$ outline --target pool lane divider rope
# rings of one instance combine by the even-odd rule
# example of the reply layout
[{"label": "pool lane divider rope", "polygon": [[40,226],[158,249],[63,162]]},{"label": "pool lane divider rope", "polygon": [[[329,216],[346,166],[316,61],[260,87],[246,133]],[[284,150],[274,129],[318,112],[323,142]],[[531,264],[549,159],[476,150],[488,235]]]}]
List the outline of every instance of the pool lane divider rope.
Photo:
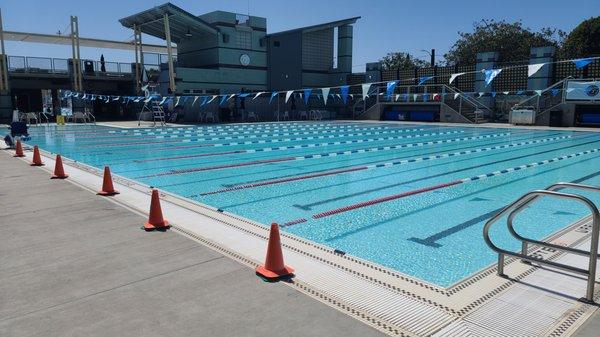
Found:
[{"label": "pool lane divider rope", "polygon": [[152,135],[157,136],[168,135],[183,135],[188,134],[217,135],[221,134],[238,135],[244,135],[271,132],[294,132],[310,130],[311,131],[324,131],[329,130],[336,131],[367,130],[374,130],[393,129],[395,128],[383,127],[339,127],[335,126],[333,127],[314,127],[291,128],[264,129],[257,129],[245,131],[241,130],[229,131],[231,130],[212,130],[208,131],[198,130],[176,131],[166,132],[168,131],[160,132],[135,132],[132,134],[137,136]]},{"label": "pool lane divider rope", "polygon": [[[450,153],[446,153],[396,161],[353,167],[341,170],[336,170],[300,176],[270,180],[255,183],[239,185],[208,192],[201,193],[200,196],[204,196],[258,187],[297,181],[321,177],[359,171],[407,164],[412,163],[458,156],[489,151],[499,149],[510,148],[520,146],[547,142],[556,140],[573,138],[571,136],[562,136],[508,144],[475,149]],[[432,142],[426,142],[427,144]]]},{"label": "pool lane divider rope", "polygon": [[[246,139],[258,139],[258,140],[239,142],[234,142],[218,144],[211,144],[211,146],[229,146],[255,144],[268,143],[274,143],[307,140],[333,138],[361,136],[385,134],[390,134],[421,131],[426,129],[401,129],[397,130],[376,132],[364,132],[341,134],[335,134],[323,136],[312,136],[278,139],[259,139],[260,138],[268,138],[275,135],[232,136],[220,137],[198,138],[187,138],[179,140],[176,139],[151,142],[144,142],[122,143],[114,144],[114,142],[105,142],[106,144],[99,144],[81,145],[80,147],[92,148],[97,147],[112,147],[136,145],[145,145],[177,143],[184,143],[208,141],[221,140]],[[320,132],[306,132],[301,134],[309,135],[310,134],[317,134]],[[280,136],[289,136],[287,135],[277,135]]]},{"label": "pool lane divider rope", "polygon": [[415,195],[452,186],[484,179],[505,174],[540,166],[567,159],[589,154],[600,151],[600,148],[593,149],[540,161],[514,167],[479,175],[456,180],[449,182],[422,188],[384,197],[378,198],[338,208],[315,214],[311,217],[314,219],[318,219],[374,205]]},{"label": "pool lane divider rope", "polygon": [[[215,156],[235,154],[249,153],[268,152],[282,150],[310,148],[350,144],[369,143],[379,141],[402,139],[404,139],[404,136],[392,136],[388,137],[384,137],[364,139],[330,142],[317,143],[293,145],[287,146],[271,147],[255,149],[231,151],[217,153],[188,155],[169,157],[165,157],[154,159],[134,160],[134,162],[142,162],[159,161],[172,160],[185,159],[199,157]],[[511,133],[502,133],[500,134],[493,134],[482,136],[478,136],[476,137],[489,138],[498,137],[508,135]],[[473,137],[465,137],[467,138],[451,139],[446,140],[443,142],[451,142],[460,140],[477,139]],[[411,145],[406,147],[412,147]]]},{"label": "pool lane divider rope", "polygon": [[[295,161],[309,159],[314,159],[338,156],[355,154],[358,153],[366,153],[391,150],[404,147],[408,144],[398,144],[400,145],[388,146],[384,146],[371,148],[350,150],[300,156],[279,158],[264,160],[258,160],[233,164],[212,166],[176,170],[144,176],[136,177],[139,178],[144,178],[182,174],[223,169],[236,167],[258,165],[270,163],[274,163],[288,161]],[[452,132],[425,134],[403,136],[403,138],[416,138],[449,134],[461,133],[465,131],[450,131]]]}]

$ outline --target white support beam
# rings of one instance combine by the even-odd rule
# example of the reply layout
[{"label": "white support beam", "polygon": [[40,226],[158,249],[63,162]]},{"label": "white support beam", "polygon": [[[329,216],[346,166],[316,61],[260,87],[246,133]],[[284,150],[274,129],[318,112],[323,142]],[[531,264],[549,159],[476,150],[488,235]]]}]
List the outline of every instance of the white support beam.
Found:
[{"label": "white support beam", "polygon": [[171,37],[169,23],[169,16],[165,12],[164,17],[164,22],[166,39],[167,47],[168,62],[169,80],[169,85],[170,91],[174,94],[176,89],[175,80],[174,68],[173,61],[173,57],[171,41]]}]

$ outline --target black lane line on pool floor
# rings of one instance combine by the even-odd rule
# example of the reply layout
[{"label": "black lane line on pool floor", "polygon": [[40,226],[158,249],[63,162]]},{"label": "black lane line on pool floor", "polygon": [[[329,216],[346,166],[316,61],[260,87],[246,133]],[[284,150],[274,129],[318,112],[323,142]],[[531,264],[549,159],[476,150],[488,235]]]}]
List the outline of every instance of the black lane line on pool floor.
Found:
[{"label": "black lane line on pool floor", "polygon": [[[533,175],[543,174],[558,170],[584,162],[590,161],[599,158],[600,156],[597,156],[574,163],[570,163],[556,168],[551,168],[541,172],[533,173],[517,179],[508,181],[501,184],[488,187],[484,189],[478,190],[471,193],[454,198],[449,199],[406,213],[358,228],[326,239],[325,242],[329,242],[344,238],[358,233],[384,224],[413,214],[437,207],[444,204],[469,196],[473,196],[485,192],[490,191],[496,188],[512,184],[516,182],[528,179]],[[600,171],[578,179],[573,181],[575,183],[590,179],[595,176],[600,175]],[[431,241],[426,245],[435,248],[440,248],[442,245],[436,242],[431,243]],[[446,237],[454,234],[469,227],[465,227],[455,231],[446,233]],[[424,245],[423,241],[428,238],[424,239],[416,238],[422,242],[410,240]],[[505,207],[495,210],[498,211]],[[472,220],[468,220],[464,222],[469,222]],[[437,233],[430,236],[430,237],[438,234]],[[478,223],[473,223],[472,226]],[[448,230],[444,230],[439,233],[443,232]]]},{"label": "black lane line on pool floor", "polygon": [[[407,157],[396,157],[389,159],[383,159],[350,165],[341,166],[330,168],[320,169],[302,173],[307,174],[315,174],[328,171],[350,168],[352,167],[380,163],[389,160],[399,160],[409,158]],[[506,143],[508,140],[501,140],[501,141],[493,143],[471,145],[466,147],[453,148],[452,146],[459,145],[461,142],[451,142],[440,144],[445,149],[448,147],[447,151],[454,151],[479,147],[485,145],[494,145]],[[244,184],[255,183],[277,179],[299,176],[297,172],[290,174],[273,177],[258,179],[232,184],[222,184],[221,186],[226,188]],[[204,182],[207,179],[203,179],[180,183],[176,183],[161,185],[158,187],[169,187],[181,185],[185,185]],[[368,154],[369,155],[362,159],[367,160],[372,158],[385,157],[389,155],[388,153],[376,152],[362,154]],[[219,178],[224,178],[241,177],[249,175],[254,175],[257,173],[247,173],[249,174],[228,175],[223,175]],[[327,163],[316,162],[308,165],[303,165],[302,169],[315,166],[321,166]],[[407,147],[404,149],[411,152],[422,150],[424,147]],[[525,140],[541,138],[549,136],[548,134],[543,136],[522,139]],[[281,171],[283,169],[274,169],[274,170],[264,171],[260,173]],[[488,138],[484,138],[481,140],[497,140],[497,137],[490,137]],[[187,197],[196,197],[200,194],[190,195]],[[444,138],[445,141],[453,138]],[[207,180],[213,181],[214,177]],[[410,143],[402,143],[405,144],[412,144]],[[554,135],[556,134],[554,133],[549,135]]]},{"label": "black lane line on pool floor", "polygon": [[[423,239],[414,237],[408,239],[408,240],[428,246],[436,248],[443,246],[436,242],[472,226],[492,217],[503,209],[504,209],[504,206],[499,208],[468,220],[455,226],[449,228],[439,232],[431,235]],[[571,181],[571,183],[579,183],[597,176],[600,175],[600,171],[596,172],[577,179]],[[587,160],[594,159],[592,158]]]},{"label": "black lane line on pool floor", "polygon": [[[313,206],[318,206],[329,203],[369,193],[387,189],[417,182],[433,178],[441,177],[450,174],[462,172],[477,168],[485,167],[485,166],[528,157],[534,155],[542,154],[578,146],[594,143],[595,141],[584,143],[581,144],[557,149],[553,149],[537,153],[525,155],[477,165],[475,166],[467,167],[451,171],[444,172],[429,176],[415,179],[390,185],[371,189],[337,197],[326,199],[308,204],[300,205],[293,205],[299,208],[307,210],[311,210]],[[552,143],[542,143],[538,145],[525,148],[515,149],[517,151],[533,149],[544,146],[552,145]],[[481,156],[478,158],[482,158],[494,156],[497,153],[491,153],[485,156]],[[571,138],[571,140],[576,139],[583,139],[589,136],[585,136],[580,138]],[[561,142],[559,141],[555,143]]]}]

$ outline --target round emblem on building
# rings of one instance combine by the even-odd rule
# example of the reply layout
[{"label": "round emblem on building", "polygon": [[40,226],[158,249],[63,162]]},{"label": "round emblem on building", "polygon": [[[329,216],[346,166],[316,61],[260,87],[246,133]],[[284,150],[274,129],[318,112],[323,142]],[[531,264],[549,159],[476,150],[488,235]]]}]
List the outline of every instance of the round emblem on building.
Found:
[{"label": "round emblem on building", "polygon": [[240,64],[243,66],[247,66],[249,65],[251,60],[249,55],[247,54],[242,54],[240,57]]},{"label": "round emblem on building", "polygon": [[600,88],[596,85],[588,85],[590,86],[586,87],[585,91],[588,96],[593,97],[599,94]]}]

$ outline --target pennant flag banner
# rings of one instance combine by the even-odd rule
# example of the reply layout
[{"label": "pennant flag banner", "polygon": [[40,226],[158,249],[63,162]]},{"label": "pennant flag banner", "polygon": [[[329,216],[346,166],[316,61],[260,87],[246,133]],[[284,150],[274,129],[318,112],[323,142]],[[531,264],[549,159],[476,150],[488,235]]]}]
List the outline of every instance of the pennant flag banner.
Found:
[{"label": "pennant flag banner", "polygon": [[460,94],[459,93],[455,93],[454,96],[454,100],[456,100],[459,96]]},{"label": "pennant flag banner", "polygon": [[196,102],[198,100],[199,96],[194,96],[194,100],[193,100],[191,105],[193,106]]},{"label": "pennant flag banner", "polygon": [[452,74],[451,75],[449,82],[449,84],[453,84],[452,83],[456,78],[465,74],[463,71],[462,73],[458,73]]},{"label": "pennant flag banner", "polygon": [[286,104],[289,100],[293,92],[293,90],[289,90],[291,91],[287,91],[286,94],[285,98],[285,102]]},{"label": "pennant flag banner", "polygon": [[214,101],[217,97],[217,95],[212,96],[211,99],[205,104],[209,104]]},{"label": "pennant flag banner", "polygon": [[175,106],[178,106],[180,102],[181,98],[179,95],[177,98],[176,96]]},{"label": "pennant flag banner", "polygon": [[185,106],[186,103],[190,97],[188,96],[183,96],[180,102],[181,105],[184,106]]},{"label": "pennant flag banner", "polygon": [[542,92],[542,90],[535,90],[535,93],[539,96],[541,96]]},{"label": "pennant flag banner", "polygon": [[163,97],[159,104],[159,105],[163,105],[167,98],[168,97]]},{"label": "pennant flag banner", "polygon": [[120,96],[116,96],[113,100],[113,101],[117,101],[120,100],[121,97]]},{"label": "pennant flag banner", "polygon": [[348,103],[347,102],[348,95],[349,91],[349,86],[342,86],[341,88],[340,86],[341,96],[342,101],[343,99],[344,104]]},{"label": "pennant flag banner", "polygon": [[273,103],[273,97],[274,99],[276,95],[277,97],[277,91],[275,91],[271,94],[271,98],[269,99],[269,103],[270,105],[272,101]]},{"label": "pennant flag banner", "polygon": [[419,80],[418,85],[421,85],[433,78],[433,76],[426,76],[424,77],[420,77]]},{"label": "pennant flag banner", "polygon": [[202,98],[203,98],[200,104],[200,108],[201,107],[207,104],[208,98],[207,96],[203,96]]},{"label": "pennant flag banner", "polygon": [[528,77],[530,77],[537,73],[546,63],[541,63],[539,64],[534,64],[528,65]]},{"label": "pennant flag banner", "polygon": [[489,86],[495,77],[499,75],[501,73],[502,69],[490,69],[488,70],[484,70],[486,87],[487,86]]},{"label": "pennant flag banner", "polygon": [[413,100],[415,103],[418,99],[418,94],[414,94],[413,96]]},{"label": "pennant flag banner", "polygon": [[428,102],[429,98],[429,94],[425,94],[421,95],[423,96],[423,102]]},{"label": "pennant flag banner", "polygon": [[372,84],[370,83],[365,83],[367,84],[362,84],[362,96],[364,100],[368,95],[369,91],[369,90]]},{"label": "pennant flag banner", "polygon": [[518,90],[516,93],[516,95],[521,95],[525,92],[522,90]]},{"label": "pennant flag banner", "polygon": [[553,88],[555,89],[551,89],[551,93],[553,97],[556,97],[558,94],[560,90],[560,89]]},{"label": "pennant flag banner", "polygon": [[304,89],[304,101],[305,105],[307,105],[311,94],[312,89]]},{"label": "pennant flag banner", "polygon": [[253,98],[252,100],[254,100],[260,96],[260,95],[266,93],[264,92],[260,92],[256,93],[256,94]]},{"label": "pennant flag banner", "polygon": [[222,95],[222,97],[221,97],[219,105],[221,106],[226,102],[228,97],[230,96],[228,95]]},{"label": "pennant flag banner", "polygon": [[251,94],[249,93],[242,93],[238,95],[240,98],[244,98],[249,96]]},{"label": "pennant flag banner", "polygon": [[496,92],[491,92],[491,96],[495,98],[497,94]]},{"label": "pennant flag banner", "polygon": [[396,81],[391,81],[387,83],[386,93],[388,98],[392,95],[395,89],[398,82]]},{"label": "pennant flag banner", "polygon": [[505,95],[509,95],[509,91],[504,91],[503,94]]},{"label": "pennant flag banner", "polygon": [[331,88],[323,88],[321,89],[324,102],[325,105],[327,105],[327,101],[329,96],[329,93]]},{"label": "pennant flag banner", "polygon": [[581,59],[577,59],[572,61],[577,69],[581,69],[585,67],[592,62],[593,62],[594,59],[592,58],[585,58]]},{"label": "pennant flag banner", "polygon": [[479,99],[480,98],[485,94],[483,92],[479,92],[478,95]]}]

